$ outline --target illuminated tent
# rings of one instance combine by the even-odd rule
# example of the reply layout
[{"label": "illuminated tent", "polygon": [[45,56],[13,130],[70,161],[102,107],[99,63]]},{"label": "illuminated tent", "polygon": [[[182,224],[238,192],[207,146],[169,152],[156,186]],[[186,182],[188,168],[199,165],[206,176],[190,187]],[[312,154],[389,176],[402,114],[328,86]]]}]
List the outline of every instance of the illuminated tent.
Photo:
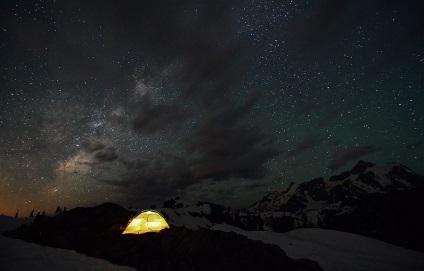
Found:
[{"label": "illuminated tent", "polygon": [[142,234],[148,232],[158,232],[165,228],[169,228],[168,224],[164,218],[160,213],[153,211],[150,210],[142,212],[133,219],[126,228],[122,234]]}]

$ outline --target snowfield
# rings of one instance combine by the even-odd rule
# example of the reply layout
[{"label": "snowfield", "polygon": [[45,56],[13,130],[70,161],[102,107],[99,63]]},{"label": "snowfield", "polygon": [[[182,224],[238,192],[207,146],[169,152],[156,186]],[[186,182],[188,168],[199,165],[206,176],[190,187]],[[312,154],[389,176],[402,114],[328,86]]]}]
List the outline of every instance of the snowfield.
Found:
[{"label": "snowfield", "polygon": [[[357,271],[361,270],[368,271],[372,270],[379,271],[424,271],[424,253],[395,246],[381,241],[355,234],[315,228],[305,229],[298,229],[284,233],[279,233],[263,231],[247,231],[228,225],[216,225],[211,228],[212,230],[231,231],[245,236],[251,239],[280,246],[289,257],[296,259],[305,258],[317,261],[325,271]],[[24,270],[60,270],[64,271],[101,270],[136,270],[130,267],[115,265],[107,261],[86,256],[70,250],[47,247],[25,242],[21,240],[6,238],[0,235],[0,264],[1,270],[13,271]],[[0,216],[0,232],[18,227],[21,223],[32,222],[29,220]]]},{"label": "snowfield", "polygon": [[[55,271],[59,270],[64,271],[81,271],[85,270],[96,271],[133,271],[137,269],[129,267],[115,265],[105,260],[89,257],[71,250],[62,249],[47,247],[25,242],[21,240],[7,238],[0,234],[0,270],[15,271],[27,270],[36,271]],[[16,228],[23,223],[32,222],[29,220],[0,216],[0,232]]]},{"label": "snowfield", "polygon": [[296,259],[305,258],[313,260],[319,263],[322,269],[326,271],[366,271],[370,270],[381,271],[420,271],[424,270],[424,253],[419,252],[403,248],[370,238],[359,235],[337,231],[313,228],[296,229],[292,231],[284,233],[280,233],[261,231],[247,231],[228,225],[217,225],[211,228],[212,230],[231,231],[245,236],[251,239],[263,241],[265,243],[274,244],[279,246],[286,252],[287,256]]}]

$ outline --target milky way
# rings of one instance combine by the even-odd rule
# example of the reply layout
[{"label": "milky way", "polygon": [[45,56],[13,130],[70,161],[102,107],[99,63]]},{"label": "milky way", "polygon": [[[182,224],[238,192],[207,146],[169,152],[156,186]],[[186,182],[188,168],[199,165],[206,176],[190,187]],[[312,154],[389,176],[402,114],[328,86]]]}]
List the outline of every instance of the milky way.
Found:
[{"label": "milky way", "polygon": [[237,207],[246,206],[268,193],[292,182],[301,182],[320,176],[326,177],[351,168],[360,159],[377,163],[400,162],[423,174],[424,122],[424,4],[420,1],[323,1],[172,1],[108,1],[1,1],[0,28],[1,99],[0,104],[0,213],[12,215],[19,209],[22,217],[33,208],[52,212],[58,205],[70,207],[98,204],[107,201],[148,207],[172,196],[182,196],[191,200],[206,200]]}]

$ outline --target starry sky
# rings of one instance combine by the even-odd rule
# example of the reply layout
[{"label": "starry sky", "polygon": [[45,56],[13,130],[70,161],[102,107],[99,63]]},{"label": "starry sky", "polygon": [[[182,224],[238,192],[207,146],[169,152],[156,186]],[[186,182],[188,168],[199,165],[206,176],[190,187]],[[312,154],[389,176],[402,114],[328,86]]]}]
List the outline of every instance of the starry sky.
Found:
[{"label": "starry sky", "polygon": [[191,200],[210,201],[234,207],[245,207],[272,191],[293,182],[303,182],[319,176],[326,177],[351,169],[360,159],[380,164],[399,161],[419,173],[424,174],[424,3],[419,0],[276,0],[228,1],[224,0],[128,1],[109,0],[71,1],[52,0],[28,1],[2,0],[0,6],[0,212],[13,216],[18,208],[22,217],[32,209],[53,212],[58,205],[69,208],[111,201],[126,205],[149,207],[176,195]]}]

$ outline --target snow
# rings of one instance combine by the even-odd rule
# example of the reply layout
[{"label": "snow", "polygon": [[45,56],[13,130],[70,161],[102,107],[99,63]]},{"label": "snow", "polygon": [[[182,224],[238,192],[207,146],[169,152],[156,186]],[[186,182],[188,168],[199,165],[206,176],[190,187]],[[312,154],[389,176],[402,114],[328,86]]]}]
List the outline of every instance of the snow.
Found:
[{"label": "snow", "polygon": [[389,164],[389,165],[377,167],[373,167],[373,168],[368,171],[370,171],[374,174],[376,178],[375,179],[382,187],[386,187],[392,185],[393,185],[393,183],[391,179],[387,175],[393,167],[394,166],[393,164]]},{"label": "snow", "polygon": [[364,183],[357,180],[354,181],[357,181],[353,183],[352,186],[354,186],[369,194],[382,192],[381,190],[377,188],[370,185]]},{"label": "snow", "polygon": [[[69,250],[47,247],[25,242],[17,239],[7,238],[0,234],[0,264],[1,270],[14,271],[22,270],[43,271],[57,270],[68,271],[80,271],[84,270],[99,271],[105,270],[108,271],[131,271],[136,269],[130,267],[115,265],[105,260],[94,258]],[[0,231],[10,230],[15,228],[24,223],[30,222],[29,220],[0,216]]]},{"label": "snow", "polygon": [[343,206],[341,210],[338,210],[340,211],[336,214],[339,215],[348,214],[353,212],[354,210],[355,209],[350,206]]},{"label": "snow", "polygon": [[[393,271],[397,270],[408,271],[419,271],[424,270],[424,253],[403,248],[370,238],[354,234],[322,229],[298,229],[284,233],[280,233],[261,231],[247,231],[228,225],[221,224],[210,228],[213,230],[232,231],[254,240],[260,240],[266,243],[275,244],[281,247],[289,257],[296,259],[305,258],[317,261],[325,271],[341,270],[348,271],[357,271],[361,270],[368,271]],[[74,251],[41,246],[14,239],[4,237],[0,234],[0,262],[1,270],[15,271],[20,270],[61,270],[65,271],[96,270],[136,270],[126,266],[118,266],[104,260],[89,257]],[[32,222],[29,220],[0,216],[0,231],[13,229],[24,223]],[[198,221],[192,221],[194,226],[198,226]],[[181,219],[188,219],[185,214]]]},{"label": "snow", "polygon": [[306,211],[315,210],[319,210],[323,208],[328,205],[327,201],[323,200],[314,200],[308,193],[306,196],[306,201],[305,203],[307,206],[305,210]]},{"label": "snow", "polygon": [[[310,210],[306,213],[307,219],[307,221],[313,223],[315,225],[319,224],[318,223],[318,219],[320,210]],[[322,215],[321,218],[322,220]]]},{"label": "snow", "polygon": [[210,208],[208,205],[209,209],[203,207],[199,209],[195,209],[191,207],[187,207],[179,208],[175,210],[170,208],[159,208],[156,210],[166,213],[168,216],[167,222],[172,225],[179,227],[183,226],[188,229],[197,230],[203,228],[208,228],[212,226],[212,224],[206,217],[202,216],[200,217],[191,215],[194,213],[200,214],[204,211],[210,212]]},{"label": "snow", "polygon": [[292,196],[296,194],[297,192],[297,190],[300,185],[301,184],[295,183],[293,184],[292,184],[290,188],[285,194],[288,196]]},{"label": "snow", "polygon": [[210,214],[211,212],[211,208],[209,204],[201,204],[200,206],[194,205],[188,206],[181,208],[175,209],[178,211],[182,209],[188,212],[202,214],[200,213],[206,214]]},{"label": "snow", "polygon": [[256,240],[260,240],[265,243],[275,244],[281,247],[289,257],[296,259],[305,258],[317,261],[325,271],[341,270],[348,271],[396,271],[401,270],[416,271],[420,271],[424,270],[424,253],[419,252],[399,247],[380,241],[370,238],[354,234],[329,230],[312,228],[308,229],[296,229],[292,231],[284,233],[280,233],[261,231],[247,231],[228,225],[221,224],[210,228],[214,230],[231,231],[246,236],[251,239]]},{"label": "snow", "polygon": [[400,183],[409,189],[412,189],[413,187],[410,183],[405,180],[402,179],[397,177],[394,177],[394,180]]}]

